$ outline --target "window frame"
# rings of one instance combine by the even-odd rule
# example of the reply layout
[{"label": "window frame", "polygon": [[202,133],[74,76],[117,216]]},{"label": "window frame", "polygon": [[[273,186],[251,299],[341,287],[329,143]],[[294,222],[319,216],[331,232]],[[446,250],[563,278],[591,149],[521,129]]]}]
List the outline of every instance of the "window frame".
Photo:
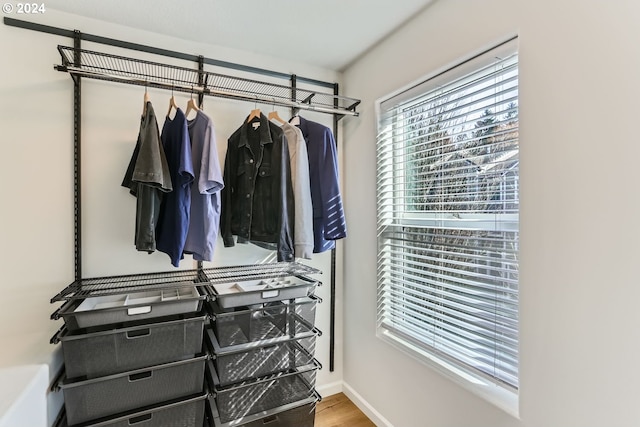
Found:
[{"label": "window frame", "polygon": [[[430,352],[414,338],[401,332],[392,330],[381,325],[381,314],[377,312],[376,333],[377,337],[418,361],[429,366],[462,386],[497,406],[515,417],[519,417],[518,400],[518,389],[506,386],[499,381],[494,380],[488,375],[482,375],[454,362],[441,354]],[[513,36],[504,41],[429,75],[410,85],[380,99],[375,102],[376,122],[380,130],[383,113],[389,110],[389,101],[409,108],[410,100],[447,83],[452,82],[478,69],[490,61],[492,56],[498,56],[506,52],[518,52],[517,36]],[[432,214],[417,211],[401,210],[401,214],[395,214],[402,219],[401,227],[424,225],[435,221],[440,226],[460,221],[460,215],[444,214],[438,219],[434,219]],[[513,232],[519,232],[519,206],[518,213],[489,214],[468,213],[463,219],[473,219],[477,221],[492,222],[503,220],[507,224],[516,224],[513,228]],[[519,200],[519,174],[515,180],[516,186],[515,191]],[[393,186],[403,187],[403,183],[393,179]],[[378,312],[381,309],[380,289],[378,289]],[[390,166],[391,170],[383,172],[396,173],[396,166]],[[380,185],[379,170],[377,170],[376,184]],[[377,257],[378,265],[382,261],[379,250]],[[395,143],[397,137],[395,133],[391,139]],[[392,204],[390,209],[396,209],[397,204]],[[521,304],[518,296],[518,311]],[[399,163],[404,164],[400,156]],[[393,133],[398,129],[392,127]],[[387,149],[394,150],[393,146]]]}]

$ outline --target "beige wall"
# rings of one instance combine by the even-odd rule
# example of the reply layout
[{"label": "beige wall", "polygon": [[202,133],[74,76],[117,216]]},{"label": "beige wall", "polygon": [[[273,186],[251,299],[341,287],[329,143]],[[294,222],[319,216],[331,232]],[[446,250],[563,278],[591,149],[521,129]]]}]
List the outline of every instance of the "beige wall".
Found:
[{"label": "beige wall", "polygon": [[[637,403],[640,369],[635,361],[640,350],[637,272],[640,167],[637,120],[640,95],[640,54],[638,50],[640,3],[632,1],[586,1],[440,0],[348,68],[343,76],[345,93],[363,98],[360,119],[345,119],[346,209],[351,234],[345,248],[344,378],[346,386],[395,427],[448,426],[509,427],[634,426],[640,424],[640,408]],[[521,235],[521,364],[520,421],[509,415],[375,337],[376,325],[375,123],[374,100],[514,33],[520,34]]]}]

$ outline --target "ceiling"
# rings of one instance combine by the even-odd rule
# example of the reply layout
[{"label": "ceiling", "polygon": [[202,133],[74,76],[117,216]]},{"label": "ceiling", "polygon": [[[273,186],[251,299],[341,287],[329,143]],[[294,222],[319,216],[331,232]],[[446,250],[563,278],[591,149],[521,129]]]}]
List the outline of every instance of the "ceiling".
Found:
[{"label": "ceiling", "polygon": [[297,61],[335,70],[342,70],[356,58],[404,23],[434,0],[200,0],[181,1],[173,0],[135,1],[129,0],[46,0],[47,8],[53,9],[189,40],[265,54],[275,57]]}]

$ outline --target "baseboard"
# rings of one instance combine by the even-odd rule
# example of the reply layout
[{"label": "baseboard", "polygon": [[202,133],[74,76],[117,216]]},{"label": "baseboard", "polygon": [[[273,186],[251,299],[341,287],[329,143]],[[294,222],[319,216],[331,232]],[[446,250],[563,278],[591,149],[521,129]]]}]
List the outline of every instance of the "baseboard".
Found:
[{"label": "baseboard", "polygon": [[366,415],[377,427],[395,427],[376,410],[360,395],[350,386],[344,381],[342,384],[343,393]]},{"label": "baseboard", "polygon": [[341,381],[334,382],[317,387],[315,388],[322,397],[326,397],[343,392],[343,382]]}]

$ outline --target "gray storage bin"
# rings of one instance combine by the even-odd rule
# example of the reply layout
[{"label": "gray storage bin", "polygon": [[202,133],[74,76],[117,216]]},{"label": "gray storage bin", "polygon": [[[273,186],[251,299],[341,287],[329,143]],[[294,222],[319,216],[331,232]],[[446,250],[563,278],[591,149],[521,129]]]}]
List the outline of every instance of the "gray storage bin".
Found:
[{"label": "gray storage bin", "polygon": [[70,381],[65,379],[60,386],[64,394],[65,408],[69,425],[72,425],[115,415],[124,412],[181,398],[203,392],[204,368],[207,356],[201,356],[196,358],[127,372],[94,379],[79,381]]},{"label": "gray storage bin", "polygon": [[310,332],[294,337],[283,337],[263,343],[234,345],[226,347],[221,347],[213,331],[208,329],[207,336],[213,355],[213,360],[221,385],[225,385],[268,375],[279,372],[284,372],[294,370],[299,367],[306,366],[314,363],[313,355],[315,351],[316,337],[315,332]]},{"label": "gray storage bin", "polygon": [[87,298],[83,300],[76,300],[66,305],[54,315],[63,317],[68,330],[96,327],[164,317],[180,314],[194,313],[200,311],[203,300],[207,297],[200,293],[196,286],[187,286],[179,288],[154,290],[145,292],[136,292],[127,294],[107,295]]},{"label": "gray storage bin", "polygon": [[225,310],[219,307],[215,302],[211,303],[211,308],[215,317],[215,327],[217,339],[222,347],[276,338],[288,335],[292,336],[309,331],[314,328],[316,306],[321,299],[314,296],[290,302],[286,301],[271,303],[256,307],[231,310]]},{"label": "gray storage bin", "polygon": [[267,426],[290,427],[314,427],[316,403],[311,403],[305,405],[275,414],[270,415],[254,421],[239,425],[243,427],[263,427]]},{"label": "gray storage bin", "polygon": [[216,408],[212,408],[212,412],[219,417],[213,417],[213,421],[210,423],[210,427],[307,427],[314,427],[316,406],[316,397],[297,402],[267,411],[263,414],[245,417],[242,419],[232,421],[223,424],[220,419]]},{"label": "gray storage bin", "polygon": [[221,308],[231,308],[299,298],[313,294],[314,291],[319,282],[308,277],[292,275],[278,278],[239,281],[233,282],[213,284],[212,286],[216,294],[216,300]]},{"label": "gray storage bin", "polygon": [[57,338],[61,343],[64,357],[67,378],[76,378],[81,377],[92,378],[124,372],[135,369],[191,358],[202,351],[203,326],[206,316],[196,317],[138,326],[83,334],[63,333]]},{"label": "gray storage bin", "polygon": [[215,370],[212,365],[210,369],[213,377],[216,404],[220,423],[225,424],[249,416],[263,413],[272,409],[310,398],[314,395],[316,372],[321,366],[314,360],[314,364],[286,373],[277,374],[228,386],[221,386]]},{"label": "gray storage bin", "polygon": [[[203,427],[205,415],[205,407],[208,397],[208,393],[199,396],[169,403],[138,411],[134,411],[107,419],[103,419],[99,421],[82,424],[82,427],[190,427]],[[55,427],[68,427],[66,417]]]}]

